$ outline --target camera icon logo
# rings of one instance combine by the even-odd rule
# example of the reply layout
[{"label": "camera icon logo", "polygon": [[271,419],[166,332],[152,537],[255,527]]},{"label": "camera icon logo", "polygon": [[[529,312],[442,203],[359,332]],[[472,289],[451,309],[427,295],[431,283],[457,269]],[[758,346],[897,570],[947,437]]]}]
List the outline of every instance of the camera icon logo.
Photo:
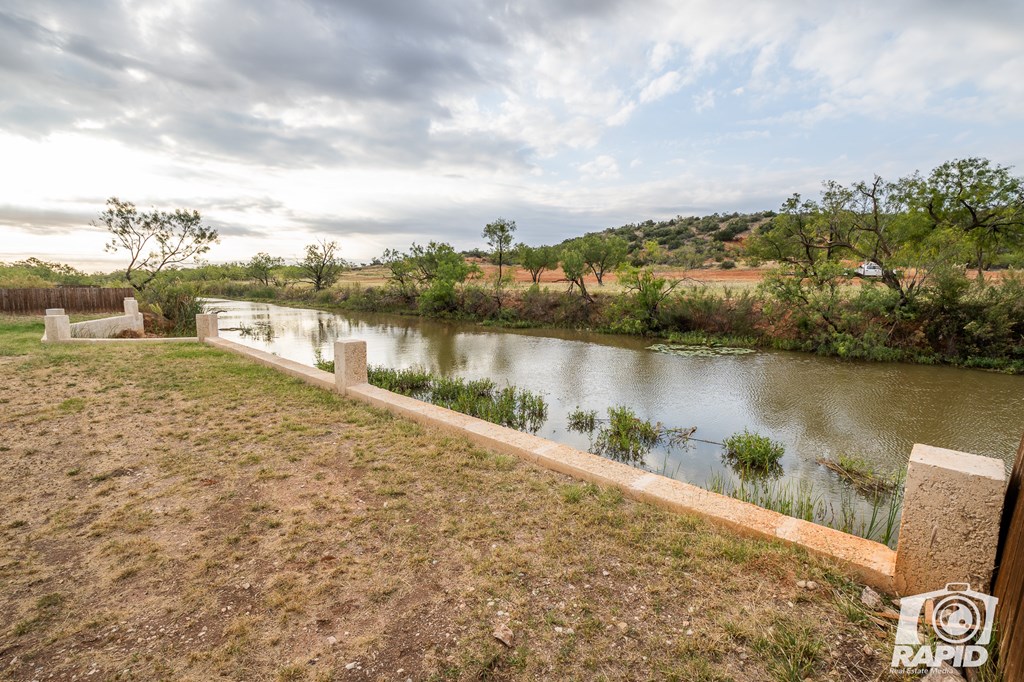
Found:
[{"label": "camera icon logo", "polygon": [[944,589],[905,597],[900,602],[900,616],[891,665],[895,667],[939,667],[944,661],[956,667],[977,667],[988,661],[988,650],[995,618],[996,597],[971,590],[969,583],[948,583]]}]

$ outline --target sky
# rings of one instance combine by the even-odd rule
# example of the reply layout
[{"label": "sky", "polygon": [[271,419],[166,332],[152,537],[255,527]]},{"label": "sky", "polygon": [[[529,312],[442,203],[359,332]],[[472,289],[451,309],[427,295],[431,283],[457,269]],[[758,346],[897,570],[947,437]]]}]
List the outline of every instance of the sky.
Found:
[{"label": "sky", "polygon": [[293,260],[316,238],[337,240],[346,259],[363,262],[388,249],[439,239],[467,249],[482,246],[482,226],[500,216],[517,222],[517,239],[531,244],[552,243],[583,232],[672,216],[775,209],[794,191],[813,197],[827,178],[846,182],[924,172],[953,157],[983,156],[1024,174],[1024,6],[1019,0],[834,2],[789,0],[527,0],[507,3],[461,0],[0,0],[0,262],[37,256],[93,270],[123,267],[124,255],[105,253],[106,233],[91,225],[112,195],[145,209],[197,208],[222,237],[205,258],[213,262],[246,259],[261,250]]}]

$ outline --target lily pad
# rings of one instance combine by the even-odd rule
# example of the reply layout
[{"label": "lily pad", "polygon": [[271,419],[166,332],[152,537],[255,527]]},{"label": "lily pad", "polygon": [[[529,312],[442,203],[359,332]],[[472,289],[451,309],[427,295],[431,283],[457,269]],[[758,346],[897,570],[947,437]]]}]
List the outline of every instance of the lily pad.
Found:
[{"label": "lily pad", "polygon": [[654,344],[647,349],[657,352],[685,357],[713,357],[743,355],[757,352],[753,349],[749,348],[718,346],[713,347],[698,345]]}]

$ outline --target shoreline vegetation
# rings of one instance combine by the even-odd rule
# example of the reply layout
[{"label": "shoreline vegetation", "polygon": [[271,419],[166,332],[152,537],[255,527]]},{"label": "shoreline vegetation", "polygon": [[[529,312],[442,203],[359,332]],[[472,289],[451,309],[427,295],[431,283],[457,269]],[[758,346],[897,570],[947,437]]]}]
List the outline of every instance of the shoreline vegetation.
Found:
[{"label": "shoreline vegetation", "polygon": [[862,601],[862,588],[830,563],[779,543],[741,538],[693,516],[675,514],[519,461],[300,382],[240,357],[201,344],[122,344],[45,346],[40,319],[0,317],[0,414],[7,429],[0,462],[3,478],[20,483],[0,489],[0,505],[9,512],[0,531],[2,633],[6,675],[15,680],[54,677],[329,680],[358,675],[398,679],[536,679],[541,677],[707,679],[877,679],[887,673],[896,611],[886,598],[880,606]]},{"label": "shoreline vegetation", "polygon": [[[652,350],[680,355],[733,355],[760,349],[805,352],[847,360],[942,365],[1024,375],[1024,277],[1015,270],[1003,271],[999,282],[980,287],[963,272],[947,274],[949,286],[965,290],[963,303],[974,315],[958,314],[960,328],[936,335],[936,344],[927,343],[930,328],[952,323],[934,315],[930,305],[915,316],[892,321],[883,310],[870,311],[871,302],[879,293],[869,284],[859,288],[849,287],[849,297],[840,308],[850,318],[842,333],[819,335],[807,334],[806,320],[798,319],[792,310],[780,311],[759,291],[710,285],[693,285],[677,292],[664,308],[665,323],[638,331],[628,309],[637,302],[627,294],[595,294],[587,306],[577,309],[564,305],[565,293],[550,286],[504,291],[500,311],[488,288],[469,284],[458,291],[452,310],[425,313],[415,300],[396,300],[385,285],[346,284],[319,293],[299,288],[269,290],[239,282],[207,282],[201,288],[202,295],[317,309],[329,312],[380,313],[468,323],[496,329],[574,329],[594,332],[639,336],[659,341]],[[950,314],[948,301],[934,303]]]}]

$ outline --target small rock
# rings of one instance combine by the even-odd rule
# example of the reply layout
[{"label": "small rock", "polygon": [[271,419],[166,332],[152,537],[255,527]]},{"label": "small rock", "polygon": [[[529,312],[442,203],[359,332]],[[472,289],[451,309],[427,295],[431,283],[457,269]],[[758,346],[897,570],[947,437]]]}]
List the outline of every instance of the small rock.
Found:
[{"label": "small rock", "polygon": [[873,610],[877,610],[881,608],[882,602],[880,595],[870,587],[865,586],[862,591],[860,598],[863,605]]},{"label": "small rock", "polygon": [[806,582],[806,588],[809,590],[813,590],[817,589],[818,585],[815,581],[811,580],[810,580]]},{"label": "small rock", "polygon": [[566,628],[563,632],[567,635],[574,635],[575,633],[574,629],[572,628]]},{"label": "small rock", "polygon": [[692,636],[694,633],[695,632],[691,629],[687,629],[685,634],[688,636]]},{"label": "small rock", "polygon": [[807,581],[803,580],[801,580],[797,582],[797,587],[803,589],[807,587]]},{"label": "small rock", "polygon": [[345,667],[346,670],[350,670],[355,669],[358,664],[357,660],[352,662],[349,662]]},{"label": "small rock", "polygon": [[603,570],[602,573],[603,576],[608,576],[610,575],[609,571],[605,570]]},{"label": "small rock", "polygon": [[865,644],[862,650],[865,655],[870,656],[874,654],[874,650],[867,644]]},{"label": "small rock", "polygon": [[333,636],[329,636],[326,638],[327,644],[332,646],[336,644],[337,644],[338,640],[337,637]]},{"label": "small rock", "polygon": [[506,646],[511,648],[513,644],[514,633],[508,625],[503,623],[503,624],[498,625],[492,633],[493,637],[502,643]]},{"label": "small rock", "polygon": [[624,622],[619,622],[615,625],[617,626],[619,630],[624,631],[628,628],[628,625]]},{"label": "small rock", "polygon": [[242,589],[247,590],[248,590],[251,588],[251,584],[247,582],[242,585]]},{"label": "small rock", "polygon": [[557,634],[561,634],[563,632],[563,628],[560,626],[556,626],[555,625],[554,630]]}]

